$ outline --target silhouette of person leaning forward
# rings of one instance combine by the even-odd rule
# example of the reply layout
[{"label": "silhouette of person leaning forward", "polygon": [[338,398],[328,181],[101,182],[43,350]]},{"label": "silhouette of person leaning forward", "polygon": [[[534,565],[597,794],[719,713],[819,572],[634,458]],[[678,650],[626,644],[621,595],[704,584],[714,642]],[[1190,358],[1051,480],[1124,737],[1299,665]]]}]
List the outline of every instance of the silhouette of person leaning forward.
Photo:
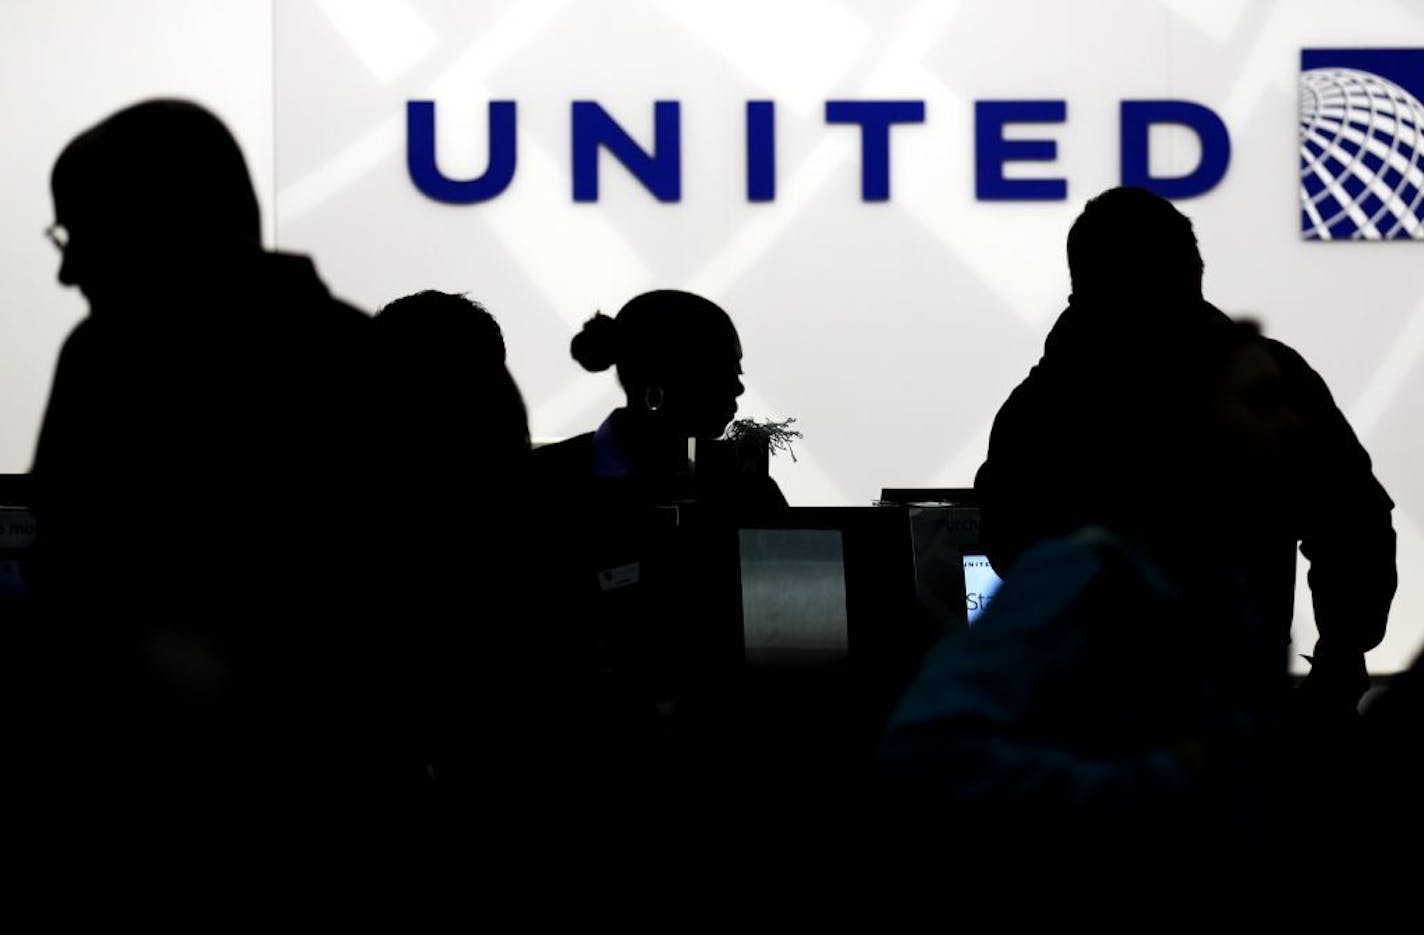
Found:
[{"label": "silhouette of person leaning forward", "polygon": [[[1042,358],[999,410],[975,485],[982,502],[983,537],[992,562],[1001,575],[1011,574],[1016,558],[1036,542],[1099,520],[1104,511],[1137,497],[1151,503],[1153,478],[1123,476],[1142,424],[1166,417],[1150,392],[1154,336],[1185,323],[1227,320],[1201,296],[1203,264],[1189,219],[1167,201],[1143,189],[1114,188],[1091,200],[1068,233],[1068,256],[1073,293],[1048,336]],[[1271,615],[1283,642],[1288,640],[1293,604],[1296,543],[1310,562],[1309,580],[1320,635],[1303,695],[1324,710],[1350,714],[1368,684],[1362,655],[1381,641],[1397,581],[1391,500],[1372,473],[1370,460],[1320,377],[1298,354],[1277,340],[1265,342],[1282,374],[1289,402],[1305,423],[1300,454],[1279,479],[1298,495],[1253,571],[1270,597]],[[1216,523],[1212,510],[1199,521]]]},{"label": "silhouette of person leaning forward", "polygon": [[344,784],[369,779],[381,742],[364,699],[371,684],[359,606],[363,588],[350,543],[357,421],[367,404],[362,369],[371,320],[330,295],[307,258],[263,251],[257,200],[239,146],[219,119],[195,103],[154,99],[119,111],[70,141],[52,169],[56,224],[49,232],[62,253],[59,281],[84,293],[90,312],[69,335],[59,357],[33,463],[42,560],[39,592],[55,647],[56,701],[65,712],[66,773],[88,804],[138,809],[135,798],[180,822],[230,814],[239,803],[335,803]]}]

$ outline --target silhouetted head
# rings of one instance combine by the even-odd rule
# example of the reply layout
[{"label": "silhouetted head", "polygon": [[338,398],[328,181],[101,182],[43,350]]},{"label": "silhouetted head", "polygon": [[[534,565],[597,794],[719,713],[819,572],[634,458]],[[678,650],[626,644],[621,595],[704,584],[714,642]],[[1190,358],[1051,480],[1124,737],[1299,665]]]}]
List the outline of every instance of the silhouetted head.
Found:
[{"label": "silhouetted head", "polygon": [[499,325],[483,307],[464,296],[430,290],[403,297],[386,305],[374,318],[374,329],[387,407],[407,435],[416,435],[415,443],[426,449],[440,448],[451,450],[475,446],[492,455],[491,449],[528,449],[527,412],[518,389],[505,365],[505,346]]},{"label": "silhouetted head", "polygon": [[503,366],[506,361],[506,348],[501,330],[495,320],[482,306],[465,295],[426,290],[394,300],[380,310],[375,319],[377,331],[386,351],[410,357],[412,361],[440,371]]},{"label": "silhouetted head", "polygon": [[687,292],[660,289],[631,299],[613,319],[598,313],[572,341],[571,354],[587,371],[602,371],[614,366],[628,398],[628,407],[669,436],[717,438],[736,415],[737,400],[744,390],[740,379],[742,350],[737,332],[726,312],[711,301]]},{"label": "silhouetted head", "polygon": [[1165,199],[1141,188],[1118,186],[1090,200],[1069,231],[1067,250],[1074,300],[1110,301],[1116,298],[1152,296],[1186,299],[1200,299],[1204,266],[1190,220]]},{"label": "silhouetted head", "polygon": [[202,257],[260,247],[260,216],[256,197],[242,153],[231,133],[215,115],[193,103],[176,100],[151,100],[121,110],[72,140],[58,158],[50,178],[57,222],[68,232],[59,278],[63,284],[78,286],[92,303],[173,279],[174,272]]}]

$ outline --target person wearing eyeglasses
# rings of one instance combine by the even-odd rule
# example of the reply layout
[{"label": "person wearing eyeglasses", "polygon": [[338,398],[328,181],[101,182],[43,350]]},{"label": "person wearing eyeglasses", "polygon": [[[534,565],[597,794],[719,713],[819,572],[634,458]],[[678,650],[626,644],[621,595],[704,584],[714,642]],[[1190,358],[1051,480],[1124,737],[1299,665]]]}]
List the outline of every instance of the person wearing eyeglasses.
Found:
[{"label": "person wearing eyeglasses", "polygon": [[50,178],[57,221],[45,233],[60,251],[59,281],[84,293],[90,312],[67,338],[57,364],[33,463],[41,542],[37,596],[47,614],[66,745],[63,771],[79,799],[114,814],[132,809],[135,797],[176,822],[186,807],[200,822],[228,812],[229,796],[290,806],[320,790],[332,797],[351,761],[359,697],[350,689],[361,666],[361,585],[350,545],[357,433],[365,398],[362,367],[371,319],[331,295],[308,258],[263,251],[257,199],[239,146],[218,117],[192,102],[153,99],[121,110],[74,138],[60,154]]}]

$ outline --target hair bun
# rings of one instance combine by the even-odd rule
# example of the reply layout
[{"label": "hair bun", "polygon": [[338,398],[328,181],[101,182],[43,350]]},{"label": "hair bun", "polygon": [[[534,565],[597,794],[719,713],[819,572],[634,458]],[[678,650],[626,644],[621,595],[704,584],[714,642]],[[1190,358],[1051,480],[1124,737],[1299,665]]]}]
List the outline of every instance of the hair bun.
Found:
[{"label": "hair bun", "polygon": [[618,335],[615,320],[601,313],[596,313],[573,339],[571,343],[571,356],[585,369],[592,372],[605,371],[617,363]]}]

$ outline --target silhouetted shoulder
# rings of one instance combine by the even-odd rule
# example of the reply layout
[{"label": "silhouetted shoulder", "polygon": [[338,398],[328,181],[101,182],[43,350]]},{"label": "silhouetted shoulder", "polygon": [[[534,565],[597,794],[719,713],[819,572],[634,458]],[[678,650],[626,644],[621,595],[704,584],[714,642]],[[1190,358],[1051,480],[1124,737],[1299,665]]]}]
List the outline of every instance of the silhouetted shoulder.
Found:
[{"label": "silhouetted shoulder", "polygon": [[87,317],[76,324],[63,342],[56,364],[56,370],[64,370],[89,359],[101,349],[103,342],[102,327],[94,317]]},{"label": "silhouetted shoulder", "polygon": [[358,332],[364,332],[369,324],[373,319],[369,314],[339,298],[332,297],[328,305],[332,319],[340,326]]},{"label": "silhouetted shoulder", "polygon": [[93,386],[91,382],[78,376],[88,374],[103,355],[103,338],[98,332],[100,326],[95,318],[87,317],[76,325],[64,341],[56,364],[46,407],[46,413],[37,442],[31,472],[44,481],[58,466],[68,468],[72,462],[70,449],[83,438],[90,418],[90,406],[86,399],[91,393]]},{"label": "silhouetted shoulder", "polygon": [[594,433],[589,432],[555,443],[542,446],[533,450],[530,456],[530,472],[538,487],[550,484],[565,483],[575,480],[592,480],[594,468]]},{"label": "silhouetted shoulder", "polygon": [[1316,401],[1328,401],[1330,405],[1334,405],[1333,398],[1324,380],[1299,352],[1283,342],[1270,338],[1263,338],[1264,343],[1281,372],[1288,385],[1296,389],[1306,389],[1316,397]]},{"label": "silhouetted shoulder", "polygon": [[315,316],[323,323],[335,328],[362,329],[371,321],[370,315],[333,296],[320,277],[312,260],[307,256],[278,253],[263,253],[256,260],[256,273],[277,296],[287,302],[299,303],[309,310],[307,314]]},{"label": "silhouetted shoulder", "polygon": [[1305,465],[1321,477],[1332,477],[1331,483],[1357,489],[1332,491],[1337,496],[1359,493],[1388,512],[1394,504],[1372,473],[1371,460],[1320,374],[1294,349],[1279,340],[1264,339],[1264,343],[1277,366],[1294,405],[1305,419],[1312,437],[1308,446],[1313,464]]}]

